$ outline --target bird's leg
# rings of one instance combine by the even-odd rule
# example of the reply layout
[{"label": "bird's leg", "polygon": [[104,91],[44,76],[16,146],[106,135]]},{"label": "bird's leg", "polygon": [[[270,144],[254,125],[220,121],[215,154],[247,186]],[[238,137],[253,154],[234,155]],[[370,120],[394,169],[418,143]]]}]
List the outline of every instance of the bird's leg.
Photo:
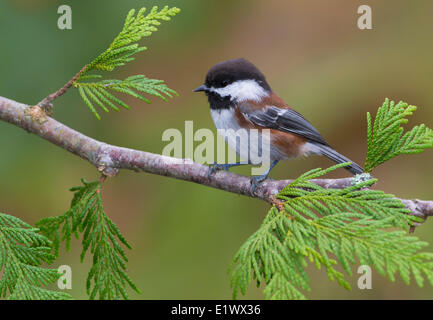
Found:
[{"label": "bird's leg", "polygon": [[278,160],[276,160],[272,162],[272,163],[265,173],[261,175],[257,176],[251,178],[251,191],[253,195],[258,185],[258,184],[267,179],[268,176],[273,167],[278,163]]},{"label": "bird's leg", "polygon": [[229,168],[237,166],[249,164],[250,163],[244,162],[235,162],[237,163],[227,164],[220,164],[214,163],[209,166],[209,170],[208,175],[209,176],[213,175],[216,171],[221,170],[229,171]]}]

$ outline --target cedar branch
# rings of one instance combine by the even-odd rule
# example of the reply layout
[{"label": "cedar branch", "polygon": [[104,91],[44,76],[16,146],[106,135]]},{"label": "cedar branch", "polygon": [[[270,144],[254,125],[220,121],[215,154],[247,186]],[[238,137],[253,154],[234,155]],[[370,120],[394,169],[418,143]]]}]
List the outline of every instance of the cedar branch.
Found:
[{"label": "cedar branch", "polygon": [[[208,176],[208,167],[188,159],[177,159],[147,152],[111,145],[91,138],[66,126],[45,114],[38,105],[32,107],[0,96],[0,119],[26,130],[86,160],[92,164],[105,176],[115,176],[120,169],[126,169],[160,175],[196,183],[233,193],[260,199],[275,204],[275,195],[293,180],[267,180],[260,184],[253,195],[251,191],[250,178],[230,172],[220,171],[214,175]],[[413,200],[400,199],[411,212],[411,214],[425,219],[433,214],[433,201]],[[352,178],[343,178],[339,179],[316,179],[311,182],[326,188],[332,188],[341,189],[352,185]]]}]

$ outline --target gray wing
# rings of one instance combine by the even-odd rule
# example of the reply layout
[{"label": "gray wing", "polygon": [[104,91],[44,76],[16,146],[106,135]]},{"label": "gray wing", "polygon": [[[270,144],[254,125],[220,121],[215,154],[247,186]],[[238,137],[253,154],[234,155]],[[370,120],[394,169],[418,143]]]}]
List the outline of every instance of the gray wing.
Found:
[{"label": "gray wing", "polygon": [[295,134],[305,138],[309,141],[319,143],[328,146],[328,144],[320,134],[313,126],[310,122],[309,122],[299,113],[292,109],[279,108],[274,106],[269,106],[265,108],[267,109],[252,110],[248,108],[241,108],[242,114],[249,120],[257,125],[268,128]]}]

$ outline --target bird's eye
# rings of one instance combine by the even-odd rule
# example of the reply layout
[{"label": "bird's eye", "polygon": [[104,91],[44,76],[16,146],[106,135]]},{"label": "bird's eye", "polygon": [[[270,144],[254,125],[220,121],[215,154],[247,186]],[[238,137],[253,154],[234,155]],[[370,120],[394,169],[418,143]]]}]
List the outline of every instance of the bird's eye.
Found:
[{"label": "bird's eye", "polygon": [[227,86],[229,83],[229,81],[227,80],[223,80],[221,83],[223,87]]}]

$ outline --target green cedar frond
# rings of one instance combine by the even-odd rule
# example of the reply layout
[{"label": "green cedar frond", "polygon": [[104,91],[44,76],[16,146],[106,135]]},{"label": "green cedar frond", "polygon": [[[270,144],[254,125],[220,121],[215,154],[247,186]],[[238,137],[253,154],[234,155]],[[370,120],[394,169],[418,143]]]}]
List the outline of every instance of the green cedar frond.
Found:
[{"label": "green cedar frond", "polygon": [[343,189],[326,189],[308,181],[340,167],[348,163],[325,169],[314,169],[304,174],[281,191],[277,198],[284,201],[284,211],[279,211],[275,206],[271,208],[259,229],[245,242],[235,256],[232,267],[231,282],[235,299],[238,292],[245,293],[252,279],[256,280],[258,286],[263,283],[267,286],[264,291],[266,299],[306,299],[302,291],[310,291],[309,278],[305,271],[308,261],[314,263],[318,269],[324,267],[331,281],[335,280],[346,289],[351,289],[343,274],[334,268],[338,263],[348,275],[352,275],[351,266],[357,262],[374,267],[383,275],[394,281],[396,272],[408,284],[412,274],[417,284],[422,287],[425,277],[433,286],[433,253],[419,253],[427,244],[399,229],[407,229],[408,224],[414,223],[418,219],[406,214],[409,212],[400,201],[391,195],[378,191],[365,189],[373,184],[377,180],[371,179]]},{"label": "green cedar frond", "polygon": [[106,112],[111,108],[116,111],[120,111],[116,104],[129,110],[129,106],[109,92],[109,90],[130,95],[147,103],[151,102],[139,93],[143,93],[159,97],[164,100],[166,100],[166,96],[171,98],[172,96],[177,94],[175,91],[167,87],[163,80],[159,80],[146,78],[144,75],[135,75],[122,80],[103,80],[96,82],[81,82],[74,84],[78,89],[80,94],[87,105],[96,118],[100,120],[100,117],[94,106],[95,104],[100,107]]},{"label": "green cedar frond", "polygon": [[126,289],[128,285],[137,292],[139,291],[126,272],[127,258],[121,244],[130,249],[131,247],[112,220],[106,214],[103,207],[101,196],[101,183],[97,181],[93,182],[87,182],[83,179],[83,186],[71,188],[74,193],[70,208],[64,215],[42,219],[37,224],[42,233],[52,240],[54,253],[58,256],[60,241],[65,241],[67,251],[73,234],[78,238],[81,232],[83,249],[81,255],[82,262],[87,251],[93,254],[93,264],[87,279],[87,291],[91,299],[95,299],[97,295],[101,299],[117,299],[121,298],[128,299]]},{"label": "green cedar frond", "polygon": [[56,269],[50,269],[42,268],[41,264],[46,263],[51,264],[55,257],[50,253],[51,249],[51,241],[47,238],[38,233],[39,229],[34,228],[16,217],[1,213],[0,214],[0,297],[5,298],[9,294],[8,299],[31,300],[48,300],[71,299],[70,294],[45,289],[41,287],[57,281],[60,275]]},{"label": "green cedar frond", "polygon": [[402,154],[411,154],[420,153],[425,149],[433,147],[433,130],[427,127],[423,124],[414,127],[403,135],[403,129],[401,125],[405,124],[409,121],[405,118],[411,115],[417,108],[401,101],[396,104],[392,101],[386,99],[382,106],[378,109],[373,125],[370,113],[367,113],[367,121],[368,129],[367,136],[368,148],[364,171],[369,172],[374,168],[388,160]]},{"label": "green cedar frond", "polygon": [[140,93],[156,96],[164,100],[177,94],[174,90],[168,88],[162,80],[151,79],[147,78],[143,75],[137,75],[131,76],[123,80],[103,80],[96,82],[82,82],[85,80],[93,80],[102,79],[101,75],[88,73],[92,71],[112,71],[117,67],[122,66],[133,60],[135,54],[145,50],[147,47],[140,47],[138,43],[143,37],[147,37],[156,31],[161,22],[159,21],[168,21],[181,10],[175,7],[171,8],[167,6],[158,11],[158,7],[155,5],[145,17],[146,8],[141,8],[135,16],[135,9],[130,10],[127,16],[122,30],[106,50],[90,63],[86,67],[81,73],[77,80],[73,82],[73,86],[78,88],[80,95],[85,103],[98,120],[100,120],[100,116],[96,110],[95,105],[107,112],[111,109],[118,111],[120,106],[129,109],[130,107],[124,102],[109,92],[109,90],[126,94],[149,103],[151,102]]},{"label": "green cedar frond", "polygon": [[131,9],[127,16],[122,30],[106,50],[90,63],[89,63],[79,79],[82,80],[82,77],[90,71],[96,70],[107,71],[111,71],[116,67],[124,65],[134,59],[133,55],[139,52],[146,50],[146,47],[139,47],[138,42],[144,37],[149,37],[153,32],[157,31],[157,26],[161,25],[160,21],[168,21],[181,11],[175,7],[169,8],[167,5],[158,11],[158,7],[155,5],[145,17],[146,8],[141,8],[135,17],[135,10]]}]

